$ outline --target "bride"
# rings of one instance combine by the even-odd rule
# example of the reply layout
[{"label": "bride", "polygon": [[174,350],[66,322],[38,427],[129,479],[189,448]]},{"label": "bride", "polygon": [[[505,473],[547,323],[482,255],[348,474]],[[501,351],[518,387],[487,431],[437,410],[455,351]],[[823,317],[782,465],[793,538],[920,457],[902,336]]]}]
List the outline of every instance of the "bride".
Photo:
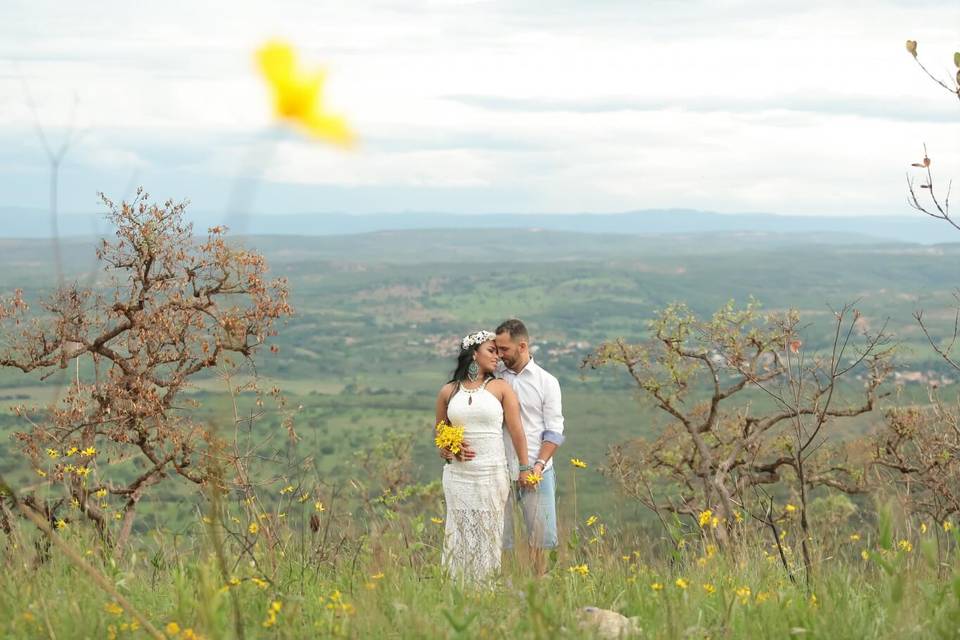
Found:
[{"label": "bride", "polygon": [[499,359],[494,332],[479,331],[462,338],[456,369],[451,379],[439,392],[436,405],[436,420],[464,428],[464,440],[474,454],[471,459],[449,458],[443,472],[443,486],[446,505],[445,534],[442,563],[453,577],[475,583],[495,574],[500,567],[505,505],[509,494],[510,483],[502,433],[505,423],[517,453],[521,470],[519,481],[527,484],[530,471],[526,441],[522,429],[518,399],[507,382],[493,378]]}]

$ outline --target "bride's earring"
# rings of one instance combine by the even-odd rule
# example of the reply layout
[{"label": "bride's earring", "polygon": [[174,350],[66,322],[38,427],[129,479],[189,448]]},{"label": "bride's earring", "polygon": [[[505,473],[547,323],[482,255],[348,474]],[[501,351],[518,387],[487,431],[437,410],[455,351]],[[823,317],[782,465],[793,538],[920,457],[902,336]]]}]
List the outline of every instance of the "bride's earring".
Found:
[{"label": "bride's earring", "polygon": [[472,382],[476,382],[479,378],[479,373],[480,371],[478,363],[474,359],[468,367],[467,371],[467,375],[468,379]]}]

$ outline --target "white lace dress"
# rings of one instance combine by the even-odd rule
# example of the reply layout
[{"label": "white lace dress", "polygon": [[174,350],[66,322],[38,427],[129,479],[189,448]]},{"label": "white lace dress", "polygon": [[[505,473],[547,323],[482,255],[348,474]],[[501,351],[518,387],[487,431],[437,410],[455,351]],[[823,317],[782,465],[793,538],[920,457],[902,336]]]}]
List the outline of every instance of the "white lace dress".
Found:
[{"label": "white lace dress", "polygon": [[503,410],[500,401],[486,389],[486,383],[476,390],[461,389],[451,398],[447,411],[450,424],[464,427],[464,438],[476,454],[473,460],[465,462],[455,461],[443,467],[443,485],[446,507],[445,534],[442,562],[452,577],[476,584],[493,575],[500,569],[505,507],[509,490],[509,478],[502,433],[503,425]]}]

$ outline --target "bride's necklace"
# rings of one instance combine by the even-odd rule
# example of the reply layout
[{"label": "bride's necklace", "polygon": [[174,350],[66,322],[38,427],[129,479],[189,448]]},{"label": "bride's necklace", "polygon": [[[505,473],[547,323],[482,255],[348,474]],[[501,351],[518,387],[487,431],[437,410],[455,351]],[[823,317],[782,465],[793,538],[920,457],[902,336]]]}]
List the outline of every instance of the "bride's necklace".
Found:
[{"label": "bride's necklace", "polygon": [[473,398],[473,394],[479,391],[484,389],[489,379],[487,379],[479,386],[473,389],[469,389],[464,386],[461,381],[460,386],[461,391],[467,394],[468,400],[468,405],[472,405]]}]

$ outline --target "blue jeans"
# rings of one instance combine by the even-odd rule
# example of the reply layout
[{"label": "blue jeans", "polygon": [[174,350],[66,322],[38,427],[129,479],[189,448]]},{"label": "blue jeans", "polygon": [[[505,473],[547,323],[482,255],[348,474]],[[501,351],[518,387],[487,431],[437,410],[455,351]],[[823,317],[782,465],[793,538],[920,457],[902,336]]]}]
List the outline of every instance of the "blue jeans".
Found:
[{"label": "blue jeans", "polygon": [[542,549],[552,549],[558,546],[558,535],[556,509],[556,481],[553,467],[543,472],[543,478],[536,490],[520,488],[519,483],[513,482],[505,511],[503,545],[503,549],[512,549],[514,542],[514,526],[513,517],[518,501],[523,514],[525,534],[531,546]]}]

